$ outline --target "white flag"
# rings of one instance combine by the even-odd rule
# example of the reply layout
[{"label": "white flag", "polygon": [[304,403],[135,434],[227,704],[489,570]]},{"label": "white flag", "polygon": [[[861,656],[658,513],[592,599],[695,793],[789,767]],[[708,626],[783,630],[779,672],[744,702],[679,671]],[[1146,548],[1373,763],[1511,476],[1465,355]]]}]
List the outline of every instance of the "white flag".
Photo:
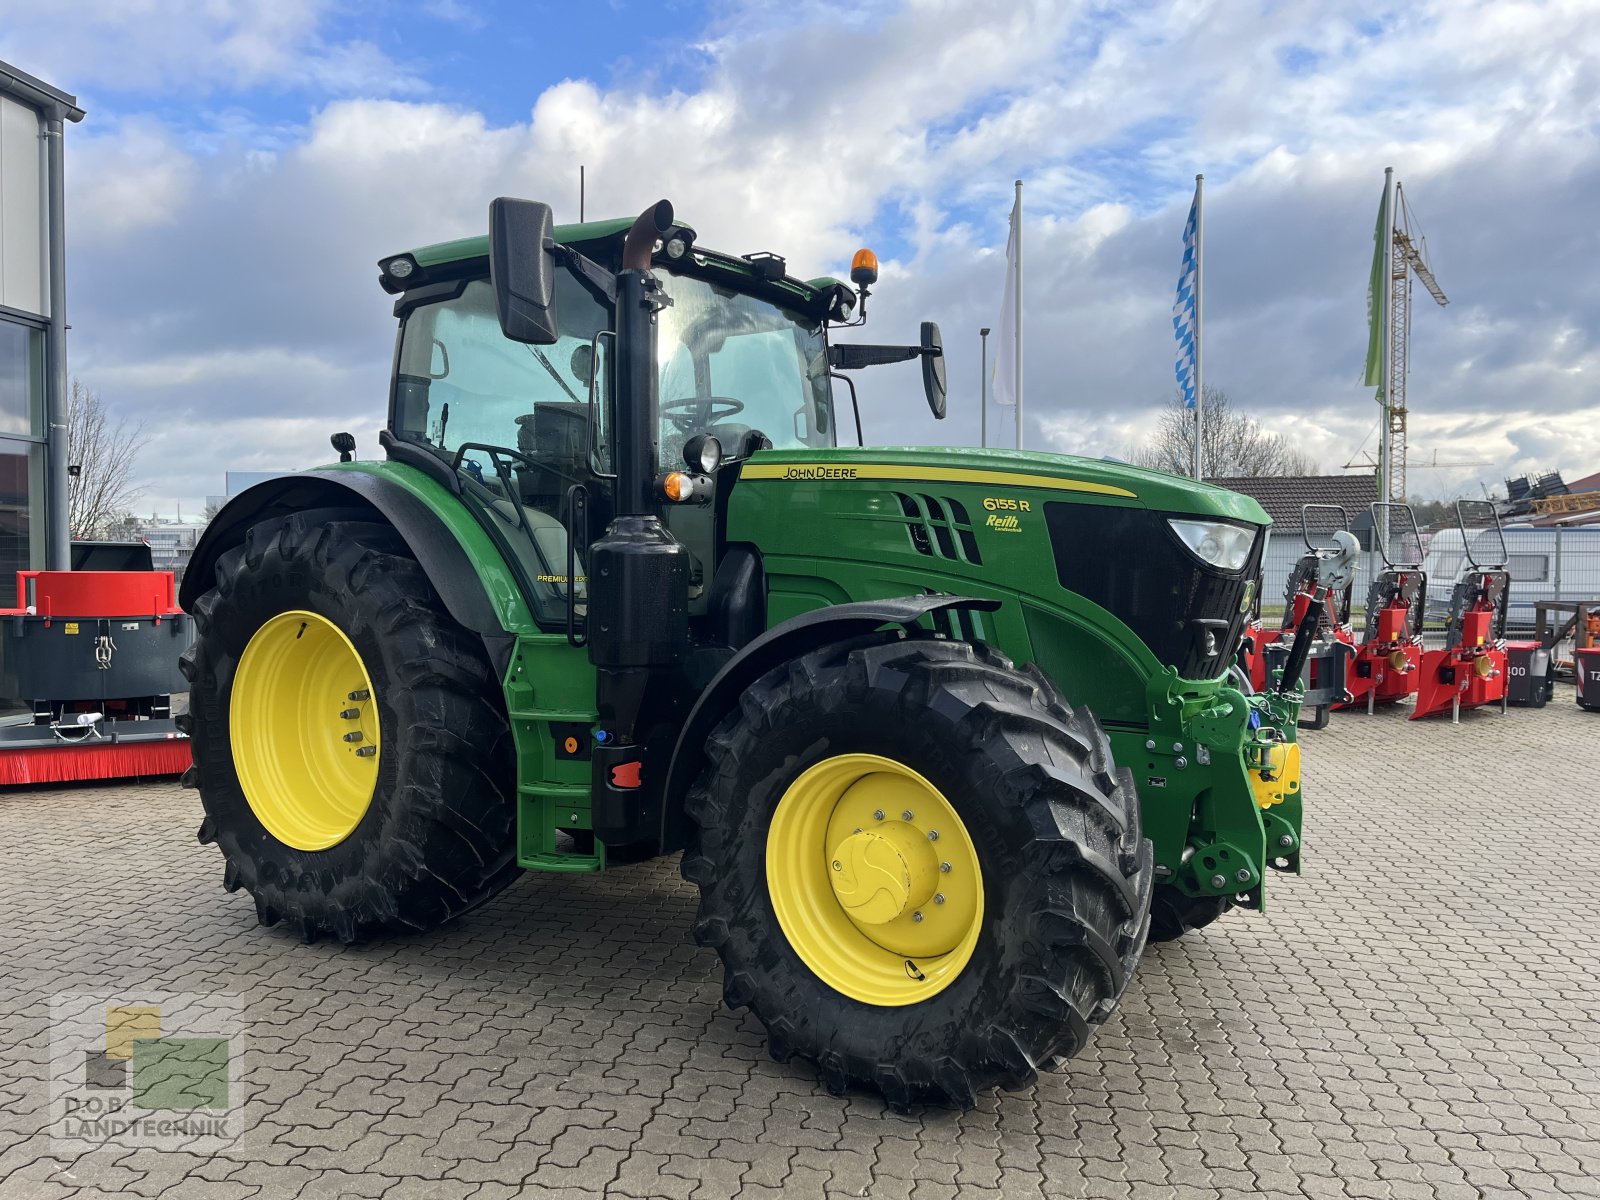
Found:
[{"label": "white flag", "polygon": [[1014,351],[1017,327],[1016,294],[1016,278],[1019,267],[1019,199],[1014,204],[1009,220],[1009,232],[1006,253],[1007,265],[1001,314],[999,321],[995,361],[992,374],[992,394],[996,403],[1006,406],[1015,406],[1017,394],[1015,375],[1016,355]]}]

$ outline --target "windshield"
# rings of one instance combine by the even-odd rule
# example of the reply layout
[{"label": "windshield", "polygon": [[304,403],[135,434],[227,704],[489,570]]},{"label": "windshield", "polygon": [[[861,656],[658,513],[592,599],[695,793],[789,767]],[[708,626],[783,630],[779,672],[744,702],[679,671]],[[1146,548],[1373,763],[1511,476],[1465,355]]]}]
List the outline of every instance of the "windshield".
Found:
[{"label": "windshield", "polygon": [[695,432],[711,432],[730,456],[743,453],[749,432],[759,432],[776,448],[832,447],[836,440],[822,327],[754,297],[693,277],[662,273],[662,279],[673,304],[661,312],[658,340],[661,463],[679,463],[683,443]]}]

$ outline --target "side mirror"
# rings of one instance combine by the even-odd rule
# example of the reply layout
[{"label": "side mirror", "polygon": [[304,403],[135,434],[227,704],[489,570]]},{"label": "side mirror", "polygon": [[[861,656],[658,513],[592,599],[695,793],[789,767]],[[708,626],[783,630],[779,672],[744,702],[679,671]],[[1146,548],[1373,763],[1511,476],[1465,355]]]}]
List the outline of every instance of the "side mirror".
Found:
[{"label": "side mirror", "polygon": [[924,387],[929,406],[935,418],[941,420],[945,418],[947,407],[947,378],[940,331],[936,322],[924,321],[921,325],[921,356]]},{"label": "side mirror", "polygon": [[503,197],[493,200],[490,207],[490,279],[503,336],[513,341],[541,345],[553,344],[559,339],[554,296],[555,270],[553,257],[546,245],[551,241],[553,218],[549,204]]}]

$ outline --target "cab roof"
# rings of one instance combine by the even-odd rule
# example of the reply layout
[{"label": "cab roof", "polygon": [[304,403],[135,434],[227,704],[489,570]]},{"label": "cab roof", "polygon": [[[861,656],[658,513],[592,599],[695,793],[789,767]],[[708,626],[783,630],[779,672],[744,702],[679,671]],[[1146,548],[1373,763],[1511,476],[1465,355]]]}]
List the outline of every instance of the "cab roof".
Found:
[{"label": "cab roof", "polygon": [[[663,241],[685,235],[692,247],[684,260],[674,263],[658,251],[657,262],[681,268],[685,261],[692,272],[713,277],[722,276],[741,290],[762,293],[774,302],[820,316],[829,316],[841,288],[854,297],[854,288],[832,276],[803,280],[787,275],[783,259],[762,253],[736,257],[695,245],[695,230],[679,221]],[[399,293],[422,284],[488,272],[489,238],[485,234],[425,245],[380,258],[380,285],[389,293]],[[612,270],[619,266],[622,242],[635,219],[617,218],[553,226],[554,241],[570,246]],[[402,280],[389,274],[389,263],[409,257],[415,269]]]}]

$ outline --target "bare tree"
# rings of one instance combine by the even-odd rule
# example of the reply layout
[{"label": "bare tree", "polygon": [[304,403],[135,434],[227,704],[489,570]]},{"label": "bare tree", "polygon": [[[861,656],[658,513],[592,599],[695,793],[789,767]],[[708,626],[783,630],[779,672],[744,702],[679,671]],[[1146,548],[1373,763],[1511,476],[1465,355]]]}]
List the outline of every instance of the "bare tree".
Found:
[{"label": "bare tree", "polygon": [[[1215,477],[1245,477],[1311,475],[1320,473],[1315,460],[1293,447],[1284,436],[1266,431],[1256,419],[1235,409],[1227,392],[1207,386],[1204,393],[1203,474]],[[1194,413],[1185,407],[1181,394],[1175,393],[1161,413],[1155,430],[1148,440],[1131,452],[1131,461],[1139,465],[1183,475],[1190,472],[1194,437]]]},{"label": "bare tree", "polygon": [[104,536],[113,522],[128,511],[143,489],[132,482],[138,453],[148,440],[141,422],[130,423],[124,418],[111,419],[99,395],[73,376],[68,400],[69,524],[73,539],[91,539]]}]

